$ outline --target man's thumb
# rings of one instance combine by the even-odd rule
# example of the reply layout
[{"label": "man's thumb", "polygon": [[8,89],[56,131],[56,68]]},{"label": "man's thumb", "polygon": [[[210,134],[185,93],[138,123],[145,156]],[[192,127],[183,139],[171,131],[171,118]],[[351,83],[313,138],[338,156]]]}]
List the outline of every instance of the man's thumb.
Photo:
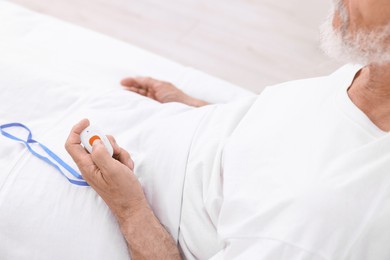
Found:
[{"label": "man's thumb", "polygon": [[112,158],[101,140],[95,140],[93,143],[91,156],[93,161],[98,167],[100,170],[105,171],[110,168],[110,166],[112,162]]}]

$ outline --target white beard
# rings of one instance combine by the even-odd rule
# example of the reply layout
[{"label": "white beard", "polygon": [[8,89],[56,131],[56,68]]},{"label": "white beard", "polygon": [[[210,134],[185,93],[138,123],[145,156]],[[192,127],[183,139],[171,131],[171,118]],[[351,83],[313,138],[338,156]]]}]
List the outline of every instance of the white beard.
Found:
[{"label": "white beard", "polygon": [[348,31],[349,23],[349,19],[347,11],[341,2],[342,1],[335,1],[335,10],[339,13],[342,23],[339,29],[334,29],[332,24],[335,11],[330,14],[325,22],[321,27],[321,48],[328,56],[344,62],[355,63],[363,65],[374,64],[383,64],[390,63],[390,22],[386,25],[372,31],[359,30],[355,32]]}]

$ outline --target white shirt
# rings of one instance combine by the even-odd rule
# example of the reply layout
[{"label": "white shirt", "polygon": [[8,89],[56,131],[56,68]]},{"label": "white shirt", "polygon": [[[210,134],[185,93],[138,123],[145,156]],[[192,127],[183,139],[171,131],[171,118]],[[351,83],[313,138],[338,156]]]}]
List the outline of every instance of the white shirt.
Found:
[{"label": "white shirt", "polygon": [[[388,244],[390,240],[390,136],[376,127],[352,102],[347,95],[347,90],[360,66],[347,66],[328,77],[296,81],[268,88],[255,100],[243,100],[241,112],[230,114],[238,103],[218,106],[215,110],[214,118],[210,117],[199,130],[190,154],[185,183],[179,241],[186,258],[213,259],[320,260],[351,259],[358,260],[381,260],[390,259]],[[241,120],[237,114],[245,113]]]}]

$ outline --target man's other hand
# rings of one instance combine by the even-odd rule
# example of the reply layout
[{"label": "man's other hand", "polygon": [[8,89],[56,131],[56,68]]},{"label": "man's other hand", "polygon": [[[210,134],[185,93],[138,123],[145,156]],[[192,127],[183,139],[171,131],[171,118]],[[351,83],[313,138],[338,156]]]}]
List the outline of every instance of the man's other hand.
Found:
[{"label": "man's other hand", "polygon": [[155,100],[161,103],[175,102],[179,102],[191,106],[198,107],[203,106],[208,104],[207,102],[197,99],[186,94],[171,83],[158,80],[148,77],[136,77],[132,78],[126,78],[121,81],[122,86],[126,89],[137,93]]}]

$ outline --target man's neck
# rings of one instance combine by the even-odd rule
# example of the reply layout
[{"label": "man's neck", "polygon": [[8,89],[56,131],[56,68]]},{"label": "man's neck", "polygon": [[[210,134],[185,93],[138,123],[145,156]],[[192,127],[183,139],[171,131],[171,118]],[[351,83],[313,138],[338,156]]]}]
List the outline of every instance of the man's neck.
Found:
[{"label": "man's neck", "polygon": [[370,65],[359,71],[348,91],[350,97],[354,104],[366,114],[371,120],[375,124],[381,129],[385,131],[390,131],[390,63],[385,65]]}]

